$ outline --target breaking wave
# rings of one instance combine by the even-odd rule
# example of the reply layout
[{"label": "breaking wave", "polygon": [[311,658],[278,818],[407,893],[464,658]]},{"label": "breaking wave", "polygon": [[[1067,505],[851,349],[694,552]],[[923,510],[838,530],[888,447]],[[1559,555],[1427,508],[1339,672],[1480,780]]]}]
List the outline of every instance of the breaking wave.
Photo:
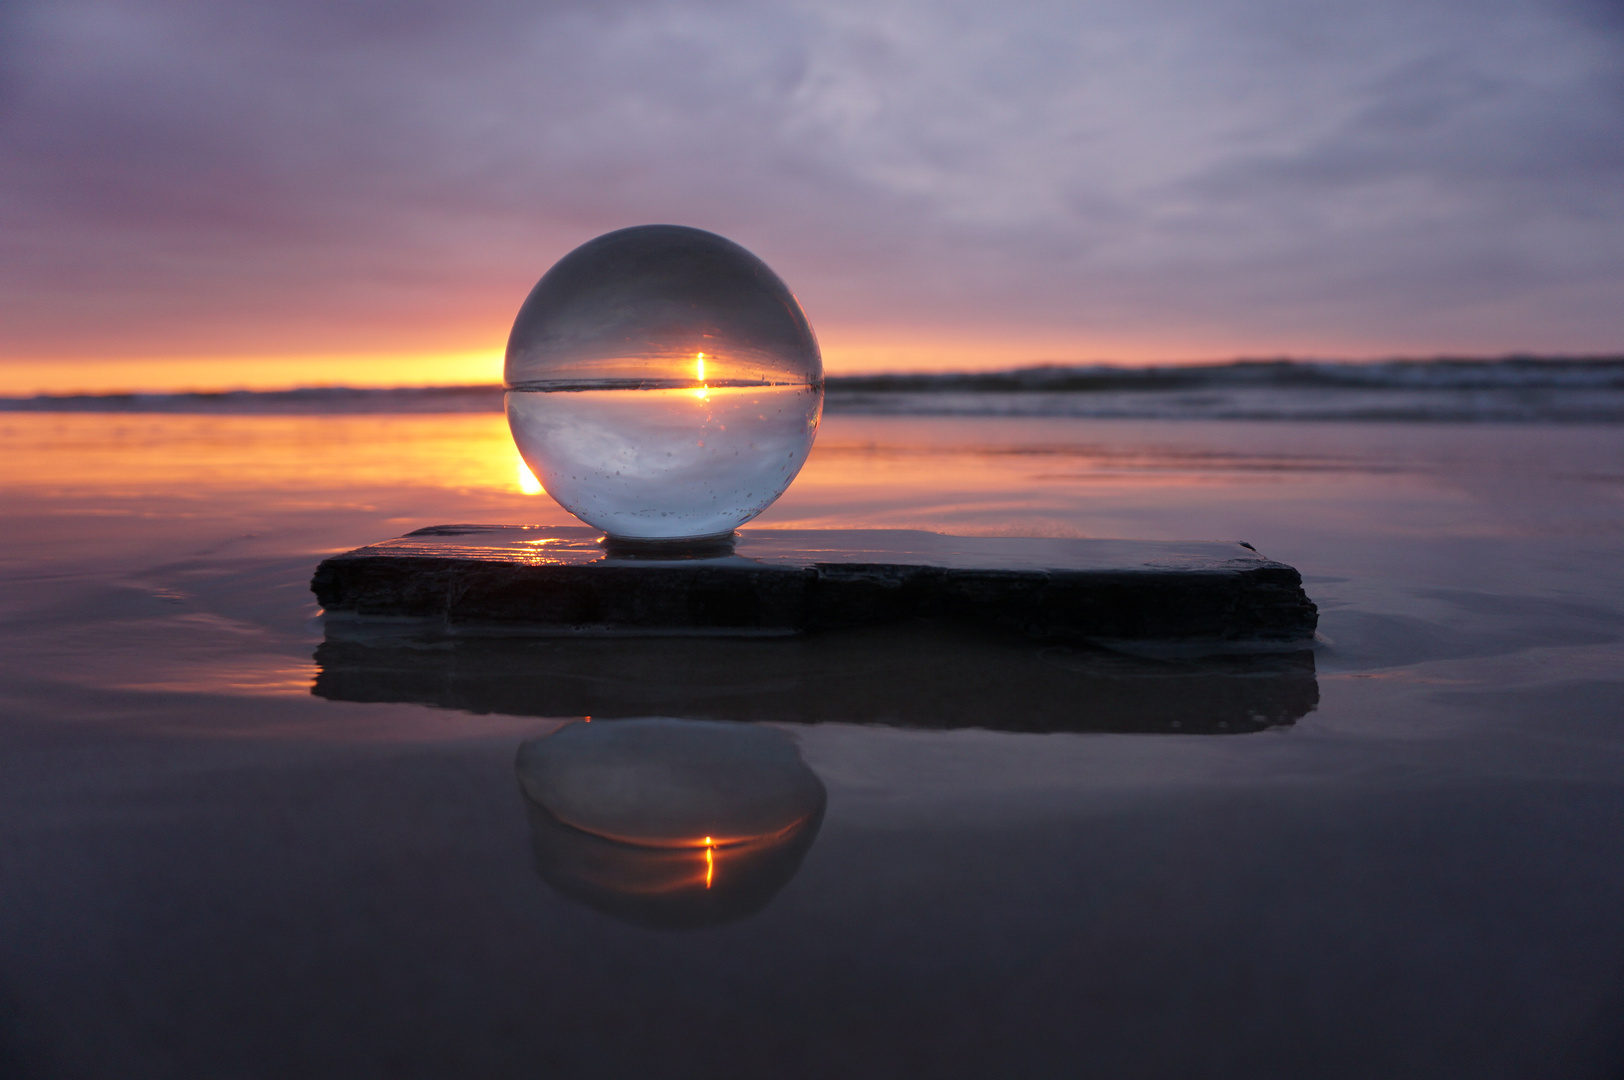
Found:
[{"label": "breaking wave", "polygon": [[[1501,359],[1443,359],[1364,362],[1269,360],[1194,366],[1039,366],[996,372],[838,376],[827,378],[826,409],[835,414],[1241,420],[1624,423],[1624,357],[1580,359],[1513,357]],[[161,394],[69,395],[0,399],[0,411],[77,411],[278,414],[297,413],[482,412],[502,409],[501,387],[482,385],[391,389],[313,388],[286,391]]]}]

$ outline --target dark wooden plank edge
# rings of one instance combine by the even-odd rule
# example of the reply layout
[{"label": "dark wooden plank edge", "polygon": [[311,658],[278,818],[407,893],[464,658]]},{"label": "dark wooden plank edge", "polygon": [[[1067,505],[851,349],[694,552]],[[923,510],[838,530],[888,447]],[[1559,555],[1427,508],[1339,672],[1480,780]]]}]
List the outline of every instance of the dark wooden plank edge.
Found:
[{"label": "dark wooden plank edge", "polygon": [[1318,615],[1295,569],[1275,562],[1242,569],[1091,571],[972,570],[890,564],[816,564],[805,567],[718,565],[639,567],[634,565],[538,566],[470,559],[349,554],[323,560],[312,579],[312,589],[326,611],[432,620],[449,626],[482,624],[551,632],[645,632],[780,633],[928,617],[1000,625],[1038,636],[1163,640],[1303,641],[1313,637]]}]

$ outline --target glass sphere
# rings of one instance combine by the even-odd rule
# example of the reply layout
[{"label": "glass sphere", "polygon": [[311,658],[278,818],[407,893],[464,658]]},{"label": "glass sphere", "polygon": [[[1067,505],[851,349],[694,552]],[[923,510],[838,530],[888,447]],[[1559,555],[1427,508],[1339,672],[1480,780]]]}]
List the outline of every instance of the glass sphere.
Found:
[{"label": "glass sphere", "polygon": [[542,485],[567,511],[616,538],[635,540],[694,540],[725,536],[769,507],[796,477],[810,450],[821,414],[823,379],[820,353],[810,325],[795,298],[773,271],[747,250],[716,234],[683,226],[648,225],[607,233],[569,252],[542,277],[520,309],[509,340],[505,367],[506,411],[518,451]]}]

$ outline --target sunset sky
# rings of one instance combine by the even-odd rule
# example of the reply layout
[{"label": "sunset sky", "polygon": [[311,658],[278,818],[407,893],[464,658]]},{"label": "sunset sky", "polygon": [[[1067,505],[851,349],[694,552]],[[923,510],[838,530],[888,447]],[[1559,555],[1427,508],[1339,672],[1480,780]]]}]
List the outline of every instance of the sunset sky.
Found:
[{"label": "sunset sky", "polygon": [[494,381],[512,315],[536,278],[564,252],[605,230],[666,221],[719,231],[761,255],[801,298],[833,372],[1006,366],[1039,362],[1219,360],[1230,357],[1624,352],[1624,6],[1616,0],[1032,0],[821,0],[799,3],[482,0],[16,0],[0,5],[0,393]]}]

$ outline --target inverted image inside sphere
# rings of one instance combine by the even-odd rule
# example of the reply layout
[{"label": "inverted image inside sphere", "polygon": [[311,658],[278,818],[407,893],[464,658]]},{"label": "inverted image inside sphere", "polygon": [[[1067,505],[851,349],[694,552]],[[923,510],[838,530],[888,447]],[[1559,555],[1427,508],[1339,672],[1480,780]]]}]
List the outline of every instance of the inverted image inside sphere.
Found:
[{"label": "inverted image inside sphere", "polygon": [[520,309],[509,340],[504,378],[510,389],[538,381],[605,378],[680,377],[689,373],[686,365],[703,352],[710,381],[751,380],[814,382],[822,379],[821,359],[813,331],[790,290],[766,264],[741,246],[715,234],[685,226],[649,225],[619,230],[594,239],[566,255],[542,277]]}]

